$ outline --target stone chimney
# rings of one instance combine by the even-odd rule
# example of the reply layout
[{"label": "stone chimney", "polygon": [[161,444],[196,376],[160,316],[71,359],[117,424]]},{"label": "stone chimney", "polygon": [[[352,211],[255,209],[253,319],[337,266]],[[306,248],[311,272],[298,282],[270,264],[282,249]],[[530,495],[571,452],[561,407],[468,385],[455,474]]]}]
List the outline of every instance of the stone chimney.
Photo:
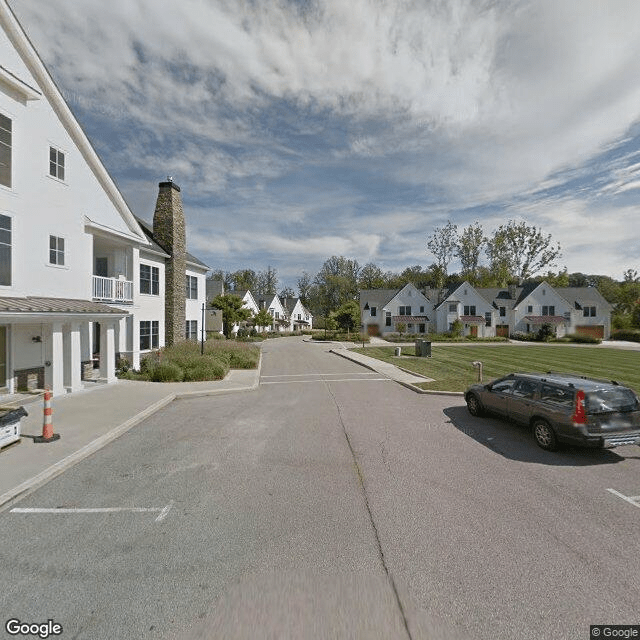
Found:
[{"label": "stone chimney", "polygon": [[166,182],[160,182],[153,222],[153,236],[156,241],[171,257],[166,261],[165,274],[165,342],[168,346],[185,339],[186,273],[186,241],[185,220],[183,211],[179,186],[174,183],[169,177]]},{"label": "stone chimney", "polygon": [[516,297],[516,291],[517,287],[516,283],[509,283],[508,286],[508,292],[511,299],[515,299]]}]

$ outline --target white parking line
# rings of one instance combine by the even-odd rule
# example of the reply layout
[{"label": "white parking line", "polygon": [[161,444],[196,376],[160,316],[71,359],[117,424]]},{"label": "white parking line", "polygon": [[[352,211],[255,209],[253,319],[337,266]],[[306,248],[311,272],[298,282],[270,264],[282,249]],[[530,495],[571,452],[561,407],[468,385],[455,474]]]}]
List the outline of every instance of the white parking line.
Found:
[{"label": "white parking line", "polygon": [[607,491],[637,507],[640,508],[640,496],[632,497],[627,496],[613,489],[609,488],[608,487]]},{"label": "white parking line", "polygon": [[[314,377],[335,376],[344,376],[345,374],[343,371],[338,373],[317,373],[295,374],[264,375],[260,377],[265,378],[282,378],[305,377],[309,377],[316,376]],[[374,372],[366,372],[362,373],[352,373],[348,375],[355,376],[369,376],[378,375]]]},{"label": "white parking line", "polygon": [[170,503],[163,507],[143,508],[145,507],[110,507],[88,508],[73,508],[69,507],[47,508],[39,508],[35,507],[29,508],[12,508],[9,513],[24,514],[53,514],[57,515],[84,514],[113,513],[121,513],[125,512],[134,513],[160,513],[155,521],[160,522],[165,519],[174,504],[172,500]]}]

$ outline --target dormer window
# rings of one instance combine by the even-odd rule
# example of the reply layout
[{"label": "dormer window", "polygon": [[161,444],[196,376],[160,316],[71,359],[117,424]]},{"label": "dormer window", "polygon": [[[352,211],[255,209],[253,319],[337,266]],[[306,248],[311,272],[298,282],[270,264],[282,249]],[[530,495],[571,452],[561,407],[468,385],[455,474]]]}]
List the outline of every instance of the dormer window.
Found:
[{"label": "dormer window", "polygon": [[62,181],[65,181],[65,154],[61,151],[53,147],[50,147],[49,165],[49,175]]}]

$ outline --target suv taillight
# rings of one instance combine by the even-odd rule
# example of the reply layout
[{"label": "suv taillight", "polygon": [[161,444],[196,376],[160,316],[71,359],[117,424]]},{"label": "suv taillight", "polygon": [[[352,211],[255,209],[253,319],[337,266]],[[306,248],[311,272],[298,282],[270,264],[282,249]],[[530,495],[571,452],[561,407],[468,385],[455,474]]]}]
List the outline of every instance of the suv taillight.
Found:
[{"label": "suv taillight", "polygon": [[572,420],[574,424],[587,424],[587,417],[585,409],[585,394],[583,390],[578,390],[575,397],[575,407],[574,412],[572,416]]}]

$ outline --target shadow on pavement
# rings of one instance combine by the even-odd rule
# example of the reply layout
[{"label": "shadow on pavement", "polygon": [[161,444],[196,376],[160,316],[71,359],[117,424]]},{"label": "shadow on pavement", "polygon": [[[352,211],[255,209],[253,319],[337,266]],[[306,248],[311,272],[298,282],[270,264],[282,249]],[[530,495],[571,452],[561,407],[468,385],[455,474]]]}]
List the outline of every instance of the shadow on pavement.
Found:
[{"label": "shadow on pavement", "polygon": [[615,450],[582,448],[564,444],[555,452],[545,451],[538,447],[533,438],[529,427],[488,417],[472,417],[464,405],[445,409],[444,413],[450,420],[452,425],[462,432],[493,451],[509,459],[525,462],[559,466],[585,466],[617,463],[629,458],[618,455]]}]

